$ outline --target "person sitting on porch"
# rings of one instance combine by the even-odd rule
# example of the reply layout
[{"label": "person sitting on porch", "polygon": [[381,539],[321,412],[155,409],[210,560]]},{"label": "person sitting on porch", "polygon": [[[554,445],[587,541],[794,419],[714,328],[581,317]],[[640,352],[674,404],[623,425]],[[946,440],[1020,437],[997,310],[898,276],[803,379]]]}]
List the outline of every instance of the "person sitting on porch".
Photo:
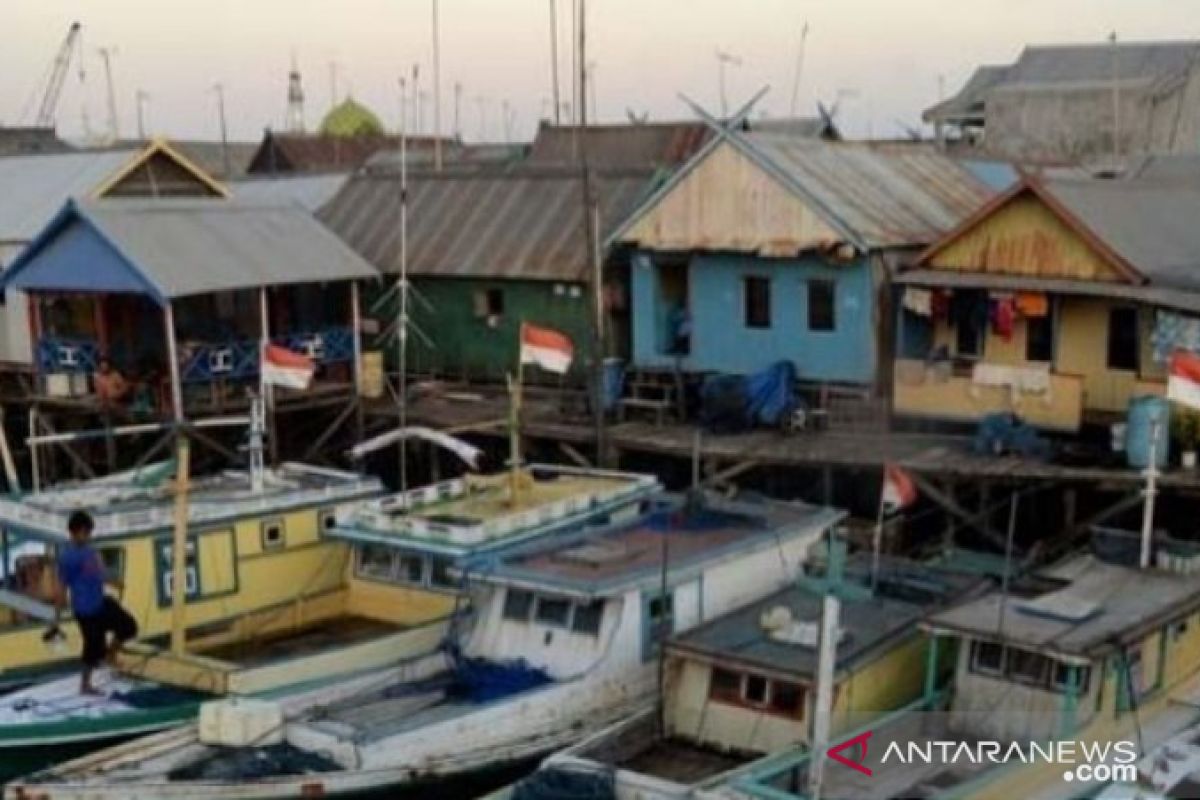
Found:
[{"label": "person sitting on porch", "polygon": [[98,368],[93,377],[94,388],[100,405],[105,408],[116,407],[128,395],[129,387],[127,381],[113,366],[110,360],[106,357],[102,357],[98,363]]}]

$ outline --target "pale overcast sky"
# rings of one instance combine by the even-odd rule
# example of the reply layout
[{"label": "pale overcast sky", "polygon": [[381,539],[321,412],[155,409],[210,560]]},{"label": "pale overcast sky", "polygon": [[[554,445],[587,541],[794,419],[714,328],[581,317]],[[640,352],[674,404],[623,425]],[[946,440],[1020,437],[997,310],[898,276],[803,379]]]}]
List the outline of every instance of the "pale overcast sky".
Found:
[{"label": "pale overcast sky", "polygon": [[[589,0],[589,60],[595,60],[596,98],[600,120],[624,120],[627,108],[659,120],[689,116],[676,94],[682,92],[718,110],[717,48],[742,58],[741,65],[728,67],[728,95],[733,106],[767,83],[772,89],[758,109],[774,116],[788,113],[800,31],[806,19],[810,29],[800,93],[801,113],[812,113],[818,98],[831,102],[842,91],[840,122],[853,133],[898,134],[897,120],[914,125],[924,107],[937,100],[939,75],[952,94],[978,63],[1012,61],[1025,43],[1103,40],[1113,29],[1126,41],[1200,37],[1200,0]],[[82,134],[85,109],[93,130],[105,127],[104,78],[97,47],[116,47],[113,66],[122,135],[136,133],[136,91],[148,92],[148,129],[175,137],[218,138],[214,83],[225,84],[231,138],[256,140],[264,126],[283,126],[288,65],[294,52],[304,78],[307,123],[311,129],[331,104],[330,63],[336,64],[338,88],[375,109],[389,127],[397,124],[398,76],[420,61],[422,90],[432,89],[429,0],[1,0],[0,25],[5,37],[0,57],[0,123],[15,124],[43,79],[71,20],[82,21],[86,76],[83,85],[74,64],[57,110],[61,130],[70,137]],[[526,138],[550,104],[549,0],[441,0],[443,129],[450,133],[454,115],[453,84],[462,83],[461,129],[467,139],[503,136],[502,103],[509,102],[515,116],[513,135]],[[569,97],[570,0],[558,0],[564,96]]]}]

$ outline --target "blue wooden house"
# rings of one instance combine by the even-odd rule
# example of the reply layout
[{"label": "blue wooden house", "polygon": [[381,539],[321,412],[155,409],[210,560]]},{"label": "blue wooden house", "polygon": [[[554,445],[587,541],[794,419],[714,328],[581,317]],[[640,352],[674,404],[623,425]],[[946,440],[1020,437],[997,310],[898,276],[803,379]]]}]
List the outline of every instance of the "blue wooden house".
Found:
[{"label": "blue wooden house", "polygon": [[802,381],[820,384],[851,384],[876,390],[888,386],[890,360],[889,277],[896,264],[945,233],[985,201],[990,191],[965,169],[928,146],[917,144],[874,145],[832,142],[773,131],[722,130],[614,232],[611,241],[631,248],[632,362],[636,368],[749,374],[781,359],[793,362]]}]

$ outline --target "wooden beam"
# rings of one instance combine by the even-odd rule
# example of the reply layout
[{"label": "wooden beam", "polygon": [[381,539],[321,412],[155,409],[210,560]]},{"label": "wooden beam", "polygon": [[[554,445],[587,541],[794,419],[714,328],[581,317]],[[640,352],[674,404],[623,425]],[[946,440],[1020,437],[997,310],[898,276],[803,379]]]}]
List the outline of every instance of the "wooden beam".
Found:
[{"label": "wooden beam", "polygon": [[182,427],[186,430],[188,435],[207,447],[217,452],[235,462],[240,459],[239,454],[222,444],[212,437],[190,423],[185,423]]},{"label": "wooden beam", "polygon": [[[96,478],[95,471],[85,459],[78,455],[68,443],[60,441],[56,441],[52,443],[64,452],[75,465],[82,471],[84,475],[90,478]],[[49,433],[53,434],[58,432],[52,425],[46,416],[42,414],[37,414],[37,422]]]},{"label": "wooden beam", "polygon": [[973,514],[965,509],[954,499],[934,486],[931,482],[917,473],[909,471],[920,492],[936,502],[949,513],[958,518],[966,525],[976,530],[993,544],[1002,549],[1006,546],[1003,538],[990,531],[982,523],[984,514]]},{"label": "wooden beam", "polygon": [[577,449],[567,442],[559,441],[558,444],[559,450],[570,458],[576,465],[589,470],[593,466],[590,461],[577,450]]},{"label": "wooden beam", "polygon": [[350,416],[356,412],[360,405],[357,395],[337,416],[313,442],[305,452],[301,460],[308,461],[316,457],[328,441],[340,428]]},{"label": "wooden beam", "polygon": [[719,484],[729,483],[733,479],[759,466],[760,462],[752,459],[739,462],[718,472],[708,475],[701,483],[702,486],[715,486]]}]

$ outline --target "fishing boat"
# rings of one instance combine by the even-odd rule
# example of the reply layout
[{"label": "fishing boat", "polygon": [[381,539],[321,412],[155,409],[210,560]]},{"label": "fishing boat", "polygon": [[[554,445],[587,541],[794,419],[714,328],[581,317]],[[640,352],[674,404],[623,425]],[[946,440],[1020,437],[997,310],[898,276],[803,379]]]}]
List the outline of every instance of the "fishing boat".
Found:
[{"label": "fishing boat", "polygon": [[794,581],[811,548],[843,515],[832,509],[787,503],[700,499],[662,496],[632,520],[604,520],[549,538],[540,538],[452,569],[470,598],[472,613],[456,624],[445,670],[421,680],[393,682],[290,718],[279,741],[266,747],[222,748],[203,743],[194,728],[171,731],[61,765],[7,788],[9,797],[82,798],[266,798],[333,795],[447,779],[489,767],[531,759],[564,746],[652,704],[664,638],[753,601]]},{"label": "fishing boat", "polygon": [[918,699],[926,689],[924,675],[938,675],[951,666],[943,654],[942,662],[926,666],[927,644],[916,625],[927,615],[984,588],[988,582],[978,575],[890,556],[875,564],[864,554],[852,558],[842,568],[844,543],[831,540],[827,567],[805,575],[796,587],[789,587],[672,638],[667,645],[663,696],[659,705],[620,722],[548,758],[538,771],[521,782],[521,798],[549,798],[574,786],[591,786],[595,798],[637,797],[641,800],[672,800],[717,796],[727,782],[764,756],[793,747],[812,748],[818,691],[819,633],[825,596],[831,592],[841,600],[834,655],[830,731],[834,737]]},{"label": "fishing boat", "polygon": [[[827,762],[820,774],[819,795],[823,798],[890,798],[895,796],[1061,799],[1089,796],[1133,797],[1155,770],[1144,759],[1196,724],[1200,692],[1200,666],[1195,657],[1200,640],[1196,622],[1200,593],[1194,574],[1200,555],[1193,544],[1158,537],[1141,565],[1137,537],[1093,536],[1092,548],[986,594],[934,614],[923,624],[935,649],[949,647],[954,656],[953,681],[904,708],[845,736],[864,743],[847,755],[865,770]],[[768,759],[727,784],[746,798],[812,798],[812,754],[799,751]]]}]

